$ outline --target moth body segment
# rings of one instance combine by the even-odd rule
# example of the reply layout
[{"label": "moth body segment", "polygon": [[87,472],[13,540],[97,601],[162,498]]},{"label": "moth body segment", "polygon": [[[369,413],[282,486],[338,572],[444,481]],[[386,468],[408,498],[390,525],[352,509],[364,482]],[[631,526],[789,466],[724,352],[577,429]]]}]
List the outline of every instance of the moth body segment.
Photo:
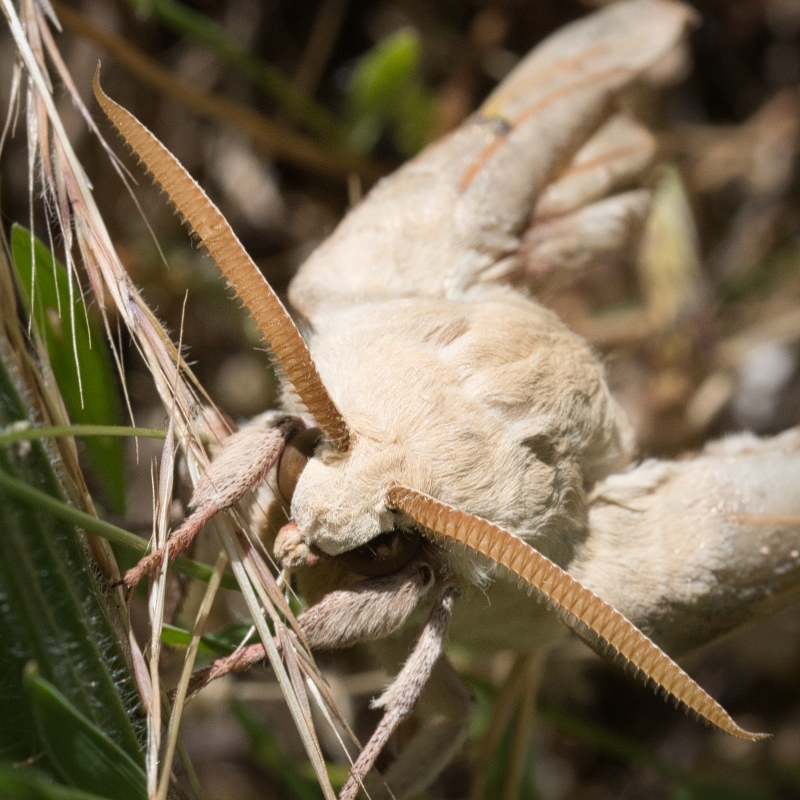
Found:
[{"label": "moth body segment", "polygon": [[403,298],[336,311],[317,319],[309,344],[323,379],[354,432],[354,445],[347,454],[325,460],[324,450],[308,462],[295,487],[290,514],[307,541],[333,556],[351,551],[392,530],[396,521],[386,512],[385,495],[392,484],[410,485],[488,518],[536,542],[561,564],[567,562],[574,547],[586,534],[584,487],[629,458],[630,429],[624,414],[609,393],[601,365],[582,339],[569,330],[552,312],[511,290],[487,286],[459,299]]}]

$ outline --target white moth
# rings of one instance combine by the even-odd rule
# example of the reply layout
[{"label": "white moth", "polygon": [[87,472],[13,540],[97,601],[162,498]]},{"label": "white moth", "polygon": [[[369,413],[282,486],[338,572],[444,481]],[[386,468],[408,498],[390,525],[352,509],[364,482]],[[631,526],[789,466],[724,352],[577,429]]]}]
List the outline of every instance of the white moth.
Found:
[{"label": "white moth", "polygon": [[[173,539],[170,556],[178,554],[211,515],[232,505],[268,477],[264,530],[289,507],[291,522],[272,533],[276,558],[297,573],[312,600],[326,596],[299,620],[311,646],[334,647],[393,633],[419,608],[416,644],[395,681],[378,702],[386,715],[357,761],[341,797],[353,798],[392,731],[413,709],[427,680],[448,703],[437,725],[423,728],[385,775],[397,798],[411,795],[429,783],[463,742],[471,701],[441,654],[444,635],[487,648],[534,649],[558,635],[554,616],[505,579],[510,573],[593,645],[613,651],[639,674],[699,717],[738,737],[761,738],[743,730],[629,619],[681,652],[714,635],[702,617],[711,602],[726,609],[730,628],[785,585],[779,574],[756,585],[752,555],[768,541],[775,564],[784,563],[797,536],[798,435],[794,431],[766,444],[746,438],[715,447],[690,462],[648,465],[609,478],[631,459],[632,432],[587,344],[525,290],[549,269],[579,270],[594,254],[624,246],[648,208],[649,195],[644,189],[614,193],[640,175],[654,155],[652,136],[613,105],[618,92],[672,56],[693,21],[693,11],[667,0],[628,0],[585,18],[551,37],[530,54],[461,128],[378,185],[303,266],[290,287],[290,300],[309,323],[309,348],[220,215],[171,155],[129,114],[95,88],[102,107],[202,240],[262,330],[287,380],[286,411],[231,437],[195,494],[193,514]],[[257,646],[212,669],[211,676],[264,658]],[[162,559],[156,552],[126,576],[132,584]],[[578,237],[589,218],[593,235],[584,248]],[[681,632],[671,620],[683,612],[692,622]],[[605,169],[586,168],[598,157]],[[723,497],[721,514],[709,511]],[[725,564],[737,578],[722,577]]]}]

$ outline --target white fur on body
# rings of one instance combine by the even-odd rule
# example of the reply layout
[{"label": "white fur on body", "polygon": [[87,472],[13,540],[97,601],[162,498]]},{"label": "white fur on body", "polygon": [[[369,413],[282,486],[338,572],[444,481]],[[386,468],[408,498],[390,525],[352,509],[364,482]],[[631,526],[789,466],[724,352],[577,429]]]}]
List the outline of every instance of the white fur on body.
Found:
[{"label": "white fur on body", "polygon": [[[627,460],[632,437],[604,382],[602,369],[583,341],[534,301],[492,281],[512,274],[531,254],[520,247],[526,232],[575,212],[639,177],[653,158],[653,139],[613,112],[614,95],[678,48],[695,15],[688,7],[666,0],[635,0],[616,4],[558,31],[524,59],[466,124],[377,185],[301,268],[288,290],[293,304],[311,322],[310,347],[325,384],[355,435],[352,450],[340,457],[322,447],[300,477],[292,504],[292,516],[305,540],[332,555],[360,546],[396,524],[384,498],[391,484],[405,485],[486,518],[522,536],[563,565],[586,533],[585,488]],[[576,180],[589,152],[609,156],[591,180]],[[609,125],[632,152],[621,162],[609,152]],[[540,198],[546,222],[535,218]],[[598,246],[604,253],[609,243],[599,236]]]},{"label": "white fur on body", "polygon": [[629,456],[630,436],[625,418],[606,388],[602,369],[584,342],[551,312],[511,290],[485,286],[466,294],[458,302],[431,298],[378,302],[335,311],[318,318],[310,347],[324,381],[354,433],[353,450],[341,457],[320,448],[299,478],[292,503],[292,517],[306,541],[333,555],[350,550],[393,528],[396,520],[386,507],[386,491],[393,485],[409,486],[490,520],[526,538],[561,564],[567,562],[572,548],[586,533],[585,485],[610,472]]},{"label": "white fur on body", "polygon": [[[394,484],[406,485],[487,519],[523,537],[562,566],[580,568],[602,597],[609,588],[600,579],[632,587],[608,598],[635,620],[653,627],[648,602],[662,607],[671,590],[656,570],[649,584],[642,565],[635,581],[625,578],[624,561],[645,564],[647,526],[636,510],[615,529],[598,498],[590,506],[585,492],[630,457],[631,432],[604,383],[602,369],[583,341],[524,293],[492,282],[515,274],[518,289],[529,277],[514,266],[527,256],[520,243],[535,241],[537,226],[565,223],[635,182],[653,158],[653,140],[613,112],[613,96],[677,49],[695,18],[689,7],[666,0],[633,0],[614,4],[559,31],[524,60],[470,121],[375,188],[303,266],[290,287],[290,299],[311,323],[310,346],[322,378],[354,434],[352,451],[338,456],[321,445],[298,480],[290,511],[303,539],[331,555],[348,551],[393,528],[397,519],[386,507],[386,490]],[[548,641],[559,628],[513,585],[497,580],[485,595],[476,590],[455,604],[453,635],[488,646],[526,648]],[[621,130],[620,139],[635,150],[624,166],[611,159],[590,181],[581,171],[588,156],[611,152],[609,130]],[[670,562],[681,586],[691,580],[712,596],[712,582],[696,582],[692,562]],[[461,558],[453,566],[468,582],[486,578],[486,566]],[[661,483],[648,496],[657,518],[662,501]],[[638,482],[644,473],[638,470],[613,480]],[[636,585],[649,599],[636,606]],[[590,262],[594,239],[589,238],[585,257]],[[676,543],[687,534],[672,528]]]}]

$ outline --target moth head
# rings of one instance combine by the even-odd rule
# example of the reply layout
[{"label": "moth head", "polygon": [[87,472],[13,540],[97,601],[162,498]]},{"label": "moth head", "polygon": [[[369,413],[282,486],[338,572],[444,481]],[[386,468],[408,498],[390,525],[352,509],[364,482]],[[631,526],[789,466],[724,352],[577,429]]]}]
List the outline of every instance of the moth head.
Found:
[{"label": "moth head", "polygon": [[[338,556],[365,546],[387,555],[388,536],[396,527],[396,516],[386,505],[386,490],[403,472],[404,453],[400,448],[384,445],[364,437],[354,437],[351,448],[345,454],[335,451],[318,429],[310,429],[299,434],[289,441],[278,463],[276,479],[278,490],[305,542],[332,556]],[[371,574],[369,570],[361,569],[360,574]]]},{"label": "moth head", "polygon": [[[347,480],[349,453],[336,457],[326,456],[324,436],[319,428],[305,429],[289,440],[277,464],[276,477],[277,488],[283,502],[292,509],[292,522],[275,548],[279,559],[293,559],[292,540],[306,554],[310,543],[330,555],[336,555],[349,570],[361,576],[378,577],[399,571],[418,554],[423,538],[416,530],[404,529],[397,525],[396,515],[387,509],[384,494],[378,490],[373,499],[374,514],[369,501],[363,502],[371,493],[370,481],[361,482],[361,502],[355,502],[350,492],[343,491],[338,484]],[[336,505],[341,515],[347,516],[345,520],[336,520]],[[304,537],[297,523],[298,517],[305,533]],[[341,474],[341,481],[332,478],[337,472]],[[340,503],[332,502],[338,495]],[[332,505],[334,518],[331,522]]]}]

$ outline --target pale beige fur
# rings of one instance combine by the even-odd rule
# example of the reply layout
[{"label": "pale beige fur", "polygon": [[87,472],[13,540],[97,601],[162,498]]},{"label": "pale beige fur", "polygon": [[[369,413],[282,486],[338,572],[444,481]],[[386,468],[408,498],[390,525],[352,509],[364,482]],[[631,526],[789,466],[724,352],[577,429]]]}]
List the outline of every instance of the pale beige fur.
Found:
[{"label": "pale beige fur", "polygon": [[635,470],[608,478],[594,493],[590,514],[592,534],[569,569],[573,575],[616,607],[669,652],[678,655],[740,625],[752,617],[785,606],[798,596],[800,557],[800,429],[795,428],[767,440],[745,433],[710,444],[695,459],[673,462],[647,461]]},{"label": "pale beige fur", "polygon": [[340,457],[321,446],[298,480],[291,508],[292,517],[306,541],[333,555],[350,550],[393,528],[396,519],[386,506],[387,489],[396,484],[412,487],[490,520],[522,536],[560,563],[568,562],[573,546],[587,534],[584,488],[628,459],[631,435],[624,415],[608,391],[600,364],[580,337],[569,330],[553,312],[509,289],[484,286],[450,302],[433,298],[376,302],[318,316],[310,347],[324,381],[355,435],[352,451]]},{"label": "pale beige fur", "polygon": [[567,169],[543,191],[534,208],[534,219],[541,220],[556,217],[573,212],[608,195],[612,191],[637,183],[654,161],[657,153],[657,143],[653,133],[625,112],[618,112],[611,117],[576,153]]},{"label": "pale beige fur", "polygon": [[[606,477],[631,459],[632,432],[605,384],[602,366],[585,343],[554,315],[524,293],[538,262],[548,269],[580,269],[597,255],[622,248],[649,205],[650,193],[641,189],[605,197],[641,175],[653,156],[653,140],[614,115],[617,93],[667,60],[694,19],[688,7],[665,0],[630,0],[615,4],[558,32],[526,58],[467,124],[376,187],[304,266],[291,287],[291,297],[310,324],[310,346],[317,368],[303,355],[300,369],[285,369],[330,439],[321,441],[298,480],[276,552],[337,590],[303,616],[301,627],[316,644],[335,646],[421,625],[423,598],[432,583],[438,587],[433,608],[397,681],[381,698],[386,714],[361,755],[342,796],[350,798],[395,727],[422,700],[453,679],[439,660],[449,622],[456,638],[489,647],[535,648],[559,635],[554,618],[477,560],[491,551],[476,545],[474,558],[432,546],[410,551],[402,571],[354,585],[344,554],[411,520],[390,509],[389,490],[404,486],[464,517],[466,511],[495,523],[482,528],[507,549],[529,551],[508,530],[564,567],[660,641],[684,649],[737,624],[795,590],[797,571],[799,447],[795,433],[767,442],[738,438],[683,464],[646,464],[624,475]],[[277,464],[284,446],[306,423],[301,417],[273,416],[265,426],[234,435],[196,490],[193,514],[172,540],[171,553],[186,545],[208,517],[238,501]],[[470,698],[452,692],[433,739],[422,728],[388,776],[401,795],[424,788],[464,736]],[[221,225],[193,221],[214,257],[228,258],[235,241],[216,237]],[[633,152],[620,160],[607,143],[618,124]],[[280,346],[269,319],[261,322],[276,352],[292,363],[299,349]],[[241,282],[261,277],[239,248]],[[555,578],[537,582],[530,583],[558,603]],[[589,180],[575,178],[596,157],[603,169]],[[416,518],[440,533],[433,515]],[[561,589],[576,585],[560,572]],[[277,499],[266,512],[285,512]],[[513,572],[513,560],[495,557]],[[301,344],[289,322],[290,341]]]},{"label": "pale beige fur", "polygon": [[[800,466],[796,444],[756,444],[721,455],[710,453],[686,464],[647,464],[618,477],[607,477],[631,459],[633,436],[623,413],[607,389],[602,366],[586,344],[552,313],[524,294],[525,261],[536,242],[544,254],[557,227],[565,233],[547,267],[581,266],[609,248],[610,221],[643,218],[650,199],[645,189],[603,198],[643,172],[653,155],[652,139],[628,125],[626,139],[636,151],[630,161],[617,163],[605,137],[625,120],[613,116],[615,95],[667,57],[683,38],[694,17],[688,7],[665,0],[634,0],[613,5],[555,34],[519,65],[470,122],[376,187],[303,266],[289,293],[310,324],[309,345],[320,376],[350,430],[351,448],[341,453],[323,440],[299,477],[291,502],[292,528],[286,526],[277,551],[312,553],[314,546],[331,557],[355,549],[397,526],[398,516],[387,506],[387,490],[399,484],[484,518],[522,537],[664,642],[679,610],[729,594],[728,628],[752,613],[739,581],[723,576],[726,565],[745,576],[753,545],[735,532],[745,529],[779,531],[766,540],[785,544],[775,563],[794,578],[796,560],[786,543],[797,535],[796,507],[775,502],[774,481],[758,483],[752,471],[762,451],[781,460],[790,495]],[[511,584],[491,580],[491,569],[470,558],[431,550],[433,574],[466,590],[427,631],[395,688],[385,695],[388,713],[362,759],[365,771],[392,726],[409,713],[427,677],[450,681],[438,658],[451,610],[453,636],[483,647],[537,648],[561,631],[554,618]],[[405,620],[421,592],[414,589],[406,606],[364,593],[326,617],[320,605],[317,626],[325,636],[391,630]],[[402,795],[423,788],[443,765],[442,758],[410,759],[422,749],[418,738],[399,759],[389,779]],[[448,751],[463,737],[471,704],[461,696],[444,712],[446,744],[425,738],[427,752]],[[712,496],[753,491],[753,498],[740,509],[714,511]],[[571,180],[590,159],[587,152],[607,161],[596,180]],[[616,248],[627,242],[628,223],[617,225]],[[788,581],[762,581],[766,594],[790,585]],[[709,626],[677,642],[678,647],[698,642]],[[222,498],[241,494],[234,475]],[[585,236],[588,219],[595,220],[602,235]],[[752,515],[777,514],[776,520],[752,522]],[[224,455],[231,469],[242,469],[237,457]],[[704,521],[687,537],[695,513]],[[515,289],[494,281],[513,275]],[[339,572],[342,587],[353,577]]]},{"label": "pale beige fur", "polygon": [[[303,266],[290,287],[290,299],[311,322],[310,347],[325,384],[354,433],[351,452],[339,456],[322,445],[298,482],[291,513],[305,541],[333,555],[361,545],[395,525],[384,496],[392,484],[406,485],[484,517],[524,537],[559,563],[567,563],[576,544],[587,534],[584,489],[629,458],[631,438],[626,422],[607,390],[600,365],[583,342],[550,313],[523,294],[490,282],[519,268],[526,256],[519,247],[542,193],[555,179],[585,167],[587,149],[602,161],[600,180],[573,181],[563,190],[574,210],[617,188],[621,176],[638,176],[653,157],[652,139],[612,112],[614,95],[668,55],[680,42],[695,18],[686,6],[664,0],[638,0],[617,4],[557,32],[523,60],[469,122],[378,185]],[[633,150],[622,165],[605,144],[609,127],[627,132],[621,140]],[[647,208],[648,194],[641,192],[639,214]]]},{"label": "pale beige fur", "polygon": [[[680,655],[754,618],[791,603],[800,590],[800,427],[767,440],[744,434],[710,444],[696,457],[672,462],[652,460],[600,481],[589,499],[589,537],[580,545],[568,567],[570,574],[610,603],[672,655]],[[566,632],[544,606],[524,598],[516,585],[498,579],[485,591],[466,592],[456,607],[451,626],[452,638],[483,653],[511,648],[521,652],[544,646]]]}]

